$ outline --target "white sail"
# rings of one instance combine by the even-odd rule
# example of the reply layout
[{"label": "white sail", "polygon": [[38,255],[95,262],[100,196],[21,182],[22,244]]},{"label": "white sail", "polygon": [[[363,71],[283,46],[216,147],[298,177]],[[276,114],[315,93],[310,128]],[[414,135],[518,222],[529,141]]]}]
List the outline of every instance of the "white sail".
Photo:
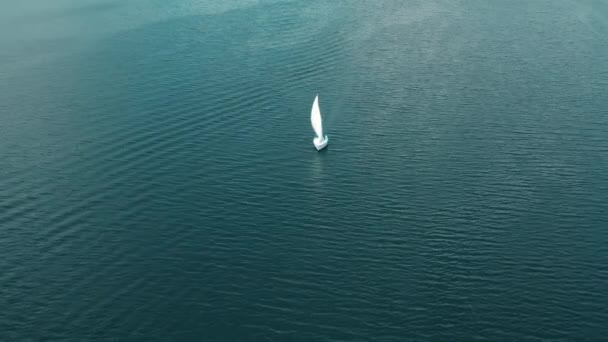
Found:
[{"label": "white sail", "polygon": [[311,113],[311,120],[312,126],[318,138],[323,139],[323,132],[321,115],[318,103],[318,94],[315,98],[312,108]]}]

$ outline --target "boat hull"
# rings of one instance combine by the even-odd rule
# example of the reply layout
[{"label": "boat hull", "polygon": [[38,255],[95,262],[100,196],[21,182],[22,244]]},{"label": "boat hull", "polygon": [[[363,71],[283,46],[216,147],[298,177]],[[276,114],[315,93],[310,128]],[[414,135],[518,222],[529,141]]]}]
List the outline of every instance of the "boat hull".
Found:
[{"label": "boat hull", "polygon": [[325,136],[321,139],[317,138],[313,139],[313,143],[318,152],[319,151],[325,148],[328,144],[328,140],[329,140],[327,136]]}]

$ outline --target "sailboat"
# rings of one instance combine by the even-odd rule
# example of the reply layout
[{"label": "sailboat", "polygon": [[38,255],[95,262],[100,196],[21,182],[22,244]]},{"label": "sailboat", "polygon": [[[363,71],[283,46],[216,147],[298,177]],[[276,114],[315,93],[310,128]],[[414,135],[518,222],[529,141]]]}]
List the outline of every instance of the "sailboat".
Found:
[{"label": "sailboat", "polygon": [[323,130],[322,123],[321,114],[318,103],[318,94],[317,94],[313,103],[311,114],[311,120],[312,126],[317,136],[313,139],[313,143],[316,149],[319,151],[326,147],[328,143],[328,139],[327,135],[323,136]]}]

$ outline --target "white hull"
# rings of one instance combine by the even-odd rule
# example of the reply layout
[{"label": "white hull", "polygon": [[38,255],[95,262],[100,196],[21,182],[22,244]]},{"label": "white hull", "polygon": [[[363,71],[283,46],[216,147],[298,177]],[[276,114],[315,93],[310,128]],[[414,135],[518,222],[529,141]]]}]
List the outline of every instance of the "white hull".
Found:
[{"label": "white hull", "polygon": [[328,144],[328,137],[324,135],[323,139],[318,138],[318,137],[313,139],[313,143],[316,149],[319,151],[326,147]]}]

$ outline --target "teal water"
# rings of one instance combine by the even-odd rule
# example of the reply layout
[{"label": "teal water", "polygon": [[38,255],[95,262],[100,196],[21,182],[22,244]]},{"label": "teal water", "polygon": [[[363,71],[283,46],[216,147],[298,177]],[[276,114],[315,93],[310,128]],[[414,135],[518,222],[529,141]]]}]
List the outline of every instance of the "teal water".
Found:
[{"label": "teal water", "polygon": [[[564,340],[603,340],[608,333],[608,13],[605,1],[445,1],[320,1],[178,1],[29,0],[3,4],[0,16],[0,341],[247,341]],[[314,95],[318,92],[330,144],[321,154],[313,150],[309,114]]]}]

